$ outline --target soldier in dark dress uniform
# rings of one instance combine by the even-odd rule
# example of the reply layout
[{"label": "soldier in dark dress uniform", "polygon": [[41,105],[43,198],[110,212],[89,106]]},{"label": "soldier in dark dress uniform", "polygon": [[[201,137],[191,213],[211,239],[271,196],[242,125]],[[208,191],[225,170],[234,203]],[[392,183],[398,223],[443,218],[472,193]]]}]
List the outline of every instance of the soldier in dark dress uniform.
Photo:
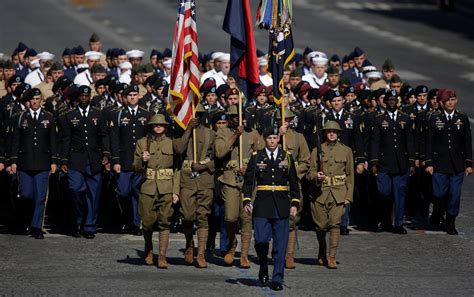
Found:
[{"label": "soldier in dark dress uniform", "polygon": [[132,167],[136,143],[138,139],[145,137],[148,132],[148,127],[147,122],[151,117],[151,113],[138,106],[138,97],[139,91],[137,85],[131,85],[124,90],[123,94],[126,104],[114,112],[112,120],[109,124],[109,131],[111,143],[112,162],[114,171],[117,173],[117,192],[121,207],[122,213],[122,222],[124,226],[123,231],[129,230],[133,235],[141,235],[140,224],[140,219],[138,213],[139,192],[140,184],[142,179],[140,175],[134,172]]},{"label": "soldier in dark dress uniform", "polygon": [[[405,198],[408,179],[415,171],[415,150],[412,127],[413,123],[408,115],[397,109],[398,98],[395,90],[388,90],[385,94],[384,100],[387,106],[387,112],[380,115],[375,118],[372,128],[371,134],[369,154],[371,170],[372,174],[376,176],[377,186],[380,202],[382,206],[382,220],[381,230],[386,231],[393,231],[399,234],[405,234],[408,232],[403,228],[404,218]],[[392,229],[391,215],[392,203],[389,202],[392,194],[395,202],[394,213],[394,222],[395,228]]]},{"label": "soldier in dark dress uniform", "polygon": [[[273,238],[273,251],[274,267],[272,279],[270,286],[273,290],[282,290],[283,286],[286,250],[288,242],[289,228],[289,215],[295,216],[300,202],[300,196],[295,163],[291,155],[278,147],[280,137],[277,130],[270,129],[264,132],[266,147],[254,153],[250,159],[245,175],[243,190],[244,196],[243,201],[245,210],[253,214],[255,247],[259,260],[260,267],[259,272],[259,280],[263,285],[267,285],[269,280],[268,273],[268,259],[269,243]],[[253,204],[251,199],[256,188],[256,195]]]},{"label": "soldier in dark dress uniform", "polygon": [[25,214],[29,217],[30,223],[30,234],[37,239],[44,239],[42,228],[43,226],[49,179],[49,174],[57,171],[57,149],[56,126],[55,119],[53,115],[41,108],[43,98],[39,89],[34,88],[27,91],[23,96],[22,100],[29,105],[29,109],[21,112],[14,117],[12,128],[11,157],[11,172],[17,175],[19,183],[19,191],[22,198],[33,204],[33,207],[28,207],[24,210],[33,209],[33,213]]},{"label": "soldier in dark dress uniform", "polygon": [[437,98],[440,105],[440,111],[432,115],[428,122],[427,130],[426,149],[426,172],[432,175],[433,189],[433,195],[437,203],[441,203],[446,194],[448,198],[446,216],[447,233],[453,235],[459,234],[455,226],[455,220],[459,213],[462,184],[465,176],[471,175],[473,171],[472,164],[472,139],[469,119],[467,115],[456,110],[458,100],[454,91],[450,89],[442,89],[438,91]]},{"label": "soldier in dark dress uniform", "polygon": [[85,238],[90,239],[95,238],[97,217],[101,190],[101,166],[107,164],[110,153],[109,146],[109,140],[106,133],[107,126],[103,114],[99,109],[95,108],[90,105],[91,95],[91,89],[87,86],[79,87],[78,106],[65,114],[61,127],[62,136],[61,155],[61,170],[68,175],[70,195],[72,200],[76,227],[73,236],[78,237],[82,229],[82,233]]}]

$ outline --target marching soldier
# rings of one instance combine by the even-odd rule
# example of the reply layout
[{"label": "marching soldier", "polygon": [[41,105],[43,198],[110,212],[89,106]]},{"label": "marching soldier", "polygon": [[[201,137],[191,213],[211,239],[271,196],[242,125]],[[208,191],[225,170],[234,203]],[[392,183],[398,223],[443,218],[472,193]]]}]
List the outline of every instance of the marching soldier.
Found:
[{"label": "marching soldier", "polygon": [[61,145],[61,170],[68,175],[70,195],[72,199],[74,215],[76,227],[73,234],[74,237],[79,237],[82,230],[82,235],[87,239],[95,238],[96,226],[101,190],[101,166],[108,164],[109,148],[109,140],[106,134],[106,122],[100,110],[95,108],[90,105],[91,97],[91,88],[88,86],[80,86],[78,92],[78,106],[65,114],[61,126],[62,141]]},{"label": "marching soldier", "polygon": [[138,106],[138,98],[139,90],[137,85],[133,85],[126,88],[123,93],[125,97],[126,106],[118,109],[113,115],[113,119],[109,124],[109,132],[111,143],[112,162],[114,171],[117,173],[117,192],[120,203],[122,214],[122,232],[130,231],[133,235],[141,235],[140,224],[140,220],[138,215],[139,195],[139,188],[141,180],[141,176],[135,173],[132,168],[133,162],[133,156],[137,140],[145,137],[149,130],[147,123],[151,117],[151,113]]},{"label": "marching soldier", "polygon": [[[330,90],[325,95],[325,100],[329,100],[332,108],[328,114],[326,120],[336,121],[341,128],[339,135],[341,143],[349,147],[353,150],[357,167],[356,168],[357,175],[361,175],[365,169],[364,164],[366,160],[363,140],[360,125],[360,117],[355,114],[344,109],[344,103],[341,92]],[[349,232],[348,228],[351,205],[349,204],[345,209],[340,226],[341,235],[348,235]],[[356,186],[364,187],[365,183],[361,182]]]},{"label": "marching soldier", "polygon": [[[340,238],[340,223],[346,207],[352,202],[354,183],[354,164],[352,150],[337,139],[342,130],[338,123],[334,121],[328,121],[322,129],[325,134],[326,141],[321,146],[320,153],[315,147],[311,154],[311,163],[307,178],[314,185],[321,185],[320,194],[312,197],[311,207],[313,219],[316,224],[316,230],[319,247],[318,261],[320,265],[325,266],[330,269],[337,269],[336,256]],[[329,259],[327,253],[326,233],[329,232]]]},{"label": "marching soldier", "polygon": [[[184,159],[180,173],[180,183],[181,187],[180,196],[183,218],[183,230],[186,240],[186,246],[184,258],[187,264],[192,264],[194,260],[193,224],[195,220],[197,224],[198,246],[198,253],[196,259],[198,268],[207,268],[207,263],[205,257],[206,244],[208,237],[208,216],[210,215],[213,198],[214,178],[215,165],[214,162],[214,150],[215,132],[208,128],[202,125],[206,111],[201,104],[197,104],[195,115],[197,117],[190,122],[182,137],[176,139],[173,144],[177,153],[183,155]],[[193,129],[196,129],[195,133],[196,151],[193,153]]]},{"label": "marching soldier", "polygon": [[[224,260],[227,265],[232,265],[234,258],[237,242],[235,235],[237,227],[237,221],[240,216],[242,229],[241,234],[241,249],[240,266],[243,268],[250,268],[250,263],[248,259],[248,255],[252,233],[252,223],[251,216],[243,210],[241,195],[244,174],[250,157],[252,153],[263,148],[263,142],[257,131],[244,126],[239,126],[238,109],[237,105],[231,105],[228,110],[231,121],[231,128],[227,127],[219,129],[217,135],[215,143],[215,150],[216,158],[221,159],[223,168],[223,173],[218,179],[223,184],[222,191],[222,196],[225,203],[225,224],[230,247],[224,256]],[[239,160],[239,136],[242,135],[242,155],[243,167],[240,167]]]},{"label": "marching soldier", "polygon": [[23,96],[22,101],[28,104],[29,109],[21,112],[15,116],[12,129],[11,158],[11,170],[12,174],[17,174],[19,185],[19,191],[26,204],[30,204],[30,207],[24,207],[28,212],[33,209],[33,213],[27,213],[30,235],[37,239],[44,239],[42,230],[44,218],[49,180],[49,174],[55,174],[58,162],[56,130],[55,116],[41,108],[43,98],[39,89],[35,88],[27,91]]},{"label": "marching soldier", "polygon": [[[304,136],[293,129],[294,125],[293,124],[294,114],[287,108],[284,113],[285,119],[285,125],[280,127],[279,131],[282,139],[285,138],[285,145],[284,149],[293,157],[295,164],[298,180],[301,183],[309,168],[310,162],[310,152]],[[303,205],[302,199],[300,199],[298,211],[296,216],[290,216],[289,221],[289,234],[287,250],[285,261],[285,268],[290,269],[295,269],[294,257],[296,246],[296,226],[300,220],[300,215]],[[281,123],[282,118],[280,110],[278,110],[276,116],[279,126]]]},{"label": "marching soldier", "polygon": [[[245,210],[249,213],[253,214],[255,247],[259,260],[260,267],[258,277],[263,286],[269,285],[268,268],[268,260],[269,242],[273,238],[273,250],[274,268],[270,288],[278,291],[283,289],[286,249],[288,244],[289,216],[296,216],[300,198],[296,168],[292,156],[278,147],[280,139],[277,129],[271,129],[264,132],[265,148],[252,154],[245,174],[243,191],[244,195],[243,202]],[[256,190],[255,201],[251,201],[255,188]]]},{"label": "marching soldier", "polygon": [[173,147],[173,141],[165,135],[168,125],[164,115],[159,114],[153,116],[148,123],[149,127],[149,132],[146,137],[140,138],[137,142],[133,164],[134,171],[141,176],[144,180],[140,188],[139,212],[143,227],[143,232],[145,243],[145,262],[149,265],[153,265],[153,250],[152,235],[155,228],[158,227],[159,233],[159,249],[158,268],[167,269],[166,252],[168,248],[170,220],[173,214],[172,204],[179,202],[179,175],[175,175]]},{"label": "marching soldier", "polygon": [[[426,146],[426,172],[432,175],[433,189],[433,195],[435,199],[435,204],[441,204],[446,194],[448,198],[446,216],[447,233],[451,235],[458,235],[455,225],[456,218],[459,213],[461,192],[464,177],[473,173],[472,162],[472,139],[469,119],[467,115],[456,110],[458,101],[455,92],[450,89],[440,89],[437,94],[437,99],[440,105],[440,111],[432,115],[428,122],[428,126]],[[436,218],[439,223],[440,217]]]},{"label": "marching soldier", "polygon": [[[398,100],[396,91],[387,89],[384,99],[387,108],[386,113],[380,115],[376,117],[371,128],[371,136],[369,153],[371,172],[376,177],[379,202],[382,208],[382,216],[381,225],[378,231],[393,231],[399,234],[406,234],[407,232],[403,226],[405,199],[408,177],[414,173],[415,155],[414,137],[412,128],[413,124],[410,116],[397,109]],[[392,203],[390,202],[392,194],[395,202],[394,213],[394,221],[395,227],[393,230],[391,219]]]}]

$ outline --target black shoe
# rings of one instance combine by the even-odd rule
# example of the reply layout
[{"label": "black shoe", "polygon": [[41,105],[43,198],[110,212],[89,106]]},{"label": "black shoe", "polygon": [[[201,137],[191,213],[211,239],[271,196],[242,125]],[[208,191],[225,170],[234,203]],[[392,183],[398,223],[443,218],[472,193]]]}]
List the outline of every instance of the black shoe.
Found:
[{"label": "black shoe", "polygon": [[32,235],[32,229],[34,229],[33,227],[27,226],[24,228],[24,234],[27,235]]},{"label": "black shoe", "polygon": [[33,228],[32,237],[34,237],[36,239],[44,239],[43,231],[41,229],[37,228]]},{"label": "black shoe", "polygon": [[447,234],[452,235],[458,235],[458,231],[457,230],[455,227],[455,218],[457,217],[447,214],[446,219],[446,230]]},{"label": "black shoe", "polygon": [[72,236],[77,238],[81,237],[81,230],[80,226],[77,226],[73,231]]},{"label": "black shoe", "polygon": [[275,282],[271,282],[269,285],[270,289],[274,290],[275,291],[279,291],[283,290],[283,285],[281,283]]},{"label": "black shoe", "polygon": [[381,223],[378,225],[377,232],[393,232],[393,230],[394,230],[392,225],[391,224]]},{"label": "black shoe", "polygon": [[124,234],[125,234],[129,233],[129,229],[130,230],[128,226],[125,224],[123,225],[122,225],[121,229],[121,233]]},{"label": "black shoe", "polygon": [[209,241],[208,241],[206,245],[206,249],[209,254],[213,254],[215,250],[215,243],[213,243]]},{"label": "black shoe", "polygon": [[83,237],[87,239],[91,239],[95,238],[95,237],[94,233],[90,232],[83,232]]},{"label": "black shoe", "polygon": [[258,276],[260,282],[262,286],[267,286],[269,281],[268,271],[268,267],[266,266],[264,267],[260,266],[260,268]]},{"label": "black shoe", "polygon": [[398,226],[394,228],[393,231],[394,233],[399,234],[407,234],[407,230],[402,226]]},{"label": "black shoe", "polygon": [[350,231],[346,228],[348,227],[340,227],[340,235],[349,235]]},{"label": "black shoe", "polygon": [[141,229],[139,228],[141,227],[135,226],[134,226],[131,231],[132,234],[136,236],[142,236],[143,234]]}]

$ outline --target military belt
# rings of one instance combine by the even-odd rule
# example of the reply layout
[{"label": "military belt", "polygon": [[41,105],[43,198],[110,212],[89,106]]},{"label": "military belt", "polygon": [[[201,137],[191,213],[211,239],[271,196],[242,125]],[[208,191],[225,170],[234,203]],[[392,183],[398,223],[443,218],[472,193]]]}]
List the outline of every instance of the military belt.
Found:
[{"label": "military belt", "polygon": [[345,173],[344,175],[337,175],[332,177],[326,176],[322,183],[323,188],[324,187],[337,186],[345,185],[346,177]]},{"label": "military belt", "polygon": [[[185,172],[191,172],[192,170],[192,163],[195,161],[191,160],[185,160],[183,161],[182,170]],[[203,161],[199,161],[198,163],[204,165],[211,161],[209,160],[211,159],[207,158]]]},{"label": "military belt", "polygon": [[146,178],[152,180],[156,179],[157,180],[169,180],[173,178],[174,174],[174,173],[173,169],[160,169],[156,170],[150,169],[148,168],[146,171]]},{"label": "military belt", "polygon": [[[237,160],[229,160],[225,167],[226,170],[234,170],[239,168],[239,161]],[[249,159],[243,159],[242,162],[244,167],[248,165]]]},{"label": "military belt", "polygon": [[266,191],[288,191],[288,186],[274,185],[258,185],[257,188],[257,190]]}]

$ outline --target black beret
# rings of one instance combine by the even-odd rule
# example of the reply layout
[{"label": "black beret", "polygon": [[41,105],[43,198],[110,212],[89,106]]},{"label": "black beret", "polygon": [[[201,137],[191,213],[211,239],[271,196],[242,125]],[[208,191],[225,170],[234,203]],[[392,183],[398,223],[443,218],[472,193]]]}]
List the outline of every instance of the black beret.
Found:
[{"label": "black beret", "polygon": [[430,100],[434,98],[436,96],[439,89],[435,88],[433,89],[431,89],[428,93],[427,99]]},{"label": "black beret", "polygon": [[397,94],[395,90],[387,89],[385,92],[384,102],[388,100],[390,98],[398,99],[397,98]]},{"label": "black beret", "polygon": [[263,133],[263,137],[266,138],[272,135],[279,135],[278,128],[274,127],[276,128],[270,128],[266,129]]},{"label": "black beret", "polygon": [[18,85],[13,93],[16,97],[20,97],[23,93],[24,92],[30,89],[31,89],[31,85],[27,83],[20,83],[22,84]]},{"label": "black beret", "polygon": [[129,95],[130,93],[134,92],[138,93],[139,92],[139,88],[138,85],[134,84],[130,85],[128,87],[124,89],[123,94],[125,96]]},{"label": "black beret", "polygon": [[10,86],[14,83],[23,83],[24,81],[24,79],[18,75],[15,75],[11,77],[8,82],[8,86]]},{"label": "black beret", "polygon": [[88,86],[83,85],[79,87],[78,92],[79,95],[91,95],[91,88]]},{"label": "black beret", "polygon": [[65,48],[62,53],[62,56],[71,55],[72,51],[71,49],[67,48]]},{"label": "black beret", "polygon": [[424,85],[420,85],[416,87],[414,91],[415,95],[417,96],[422,93],[428,93],[429,90],[427,86]]},{"label": "black beret", "polygon": [[25,91],[21,99],[22,102],[25,103],[29,101],[34,97],[37,96],[41,96],[41,92],[40,90],[36,88],[32,88]]}]

